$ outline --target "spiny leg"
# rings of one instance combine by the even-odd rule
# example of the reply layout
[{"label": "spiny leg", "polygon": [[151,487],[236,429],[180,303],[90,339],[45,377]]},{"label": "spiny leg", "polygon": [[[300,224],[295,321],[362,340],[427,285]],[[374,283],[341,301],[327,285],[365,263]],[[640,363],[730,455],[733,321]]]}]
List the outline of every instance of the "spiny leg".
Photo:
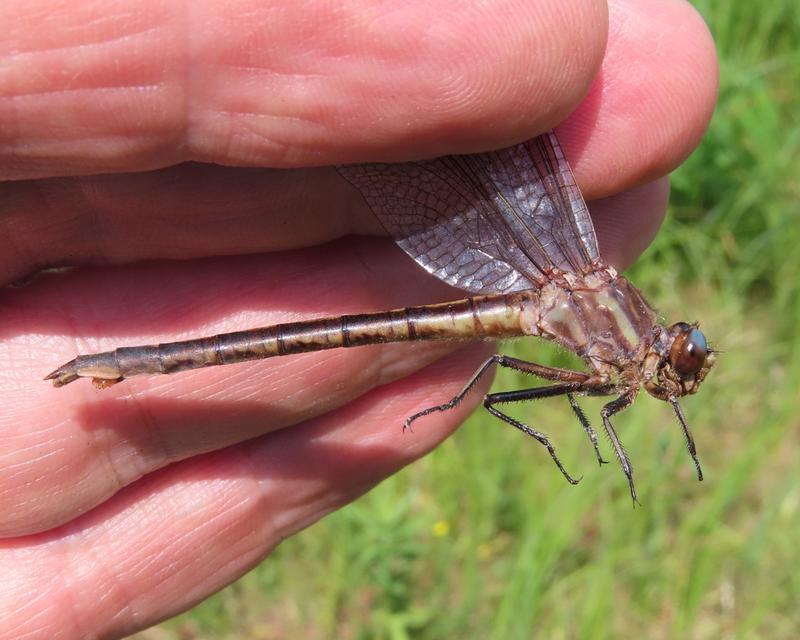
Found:
[{"label": "spiny leg", "polygon": [[563,383],[545,387],[489,394],[484,398],[484,407],[493,415],[535,439],[546,448],[556,465],[570,484],[577,484],[581,479],[575,480],[565,469],[546,435],[503,413],[494,407],[494,404],[542,399],[572,393],[580,388],[580,383]]},{"label": "spiny leg", "polygon": [[607,461],[603,459],[599,450],[597,434],[589,422],[585,414],[575,399],[573,393],[566,393],[568,400],[574,412],[589,438],[593,447],[599,464],[602,465],[607,463]]},{"label": "spiny leg", "polygon": [[633,478],[633,468],[625,451],[610,421],[610,417],[631,405],[638,389],[633,388],[626,391],[625,393],[603,407],[601,411],[601,415],[605,430],[614,448],[621,465],[623,471],[628,480],[631,495],[634,505],[640,504],[636,495]]},{"label": "spiny leg", "polygon": [[699,461],[697,457],[695,444],[684,415],[680,406],[676,398],[672,397],[668,399],[675,412],[684,434],[688,450],[694,462],[696,468],[698,480],[703,481],[703,473]]},{"label": "spiny leg", "polygon": [[578,383],[584,382],[591,376],[581,372],[545,366],[511,357],[499,354],[494,354],[483,363],[460,392],[448,402],[441,405],[430,407],[415,414],[406,419],[403,430],[410,429],[413,422],[422,417],[435,412],[451,410],[460,404],[463,399],[475,386],[480,379],[493,364],[528,374],[534,375],[544,379],[563,382]]}]

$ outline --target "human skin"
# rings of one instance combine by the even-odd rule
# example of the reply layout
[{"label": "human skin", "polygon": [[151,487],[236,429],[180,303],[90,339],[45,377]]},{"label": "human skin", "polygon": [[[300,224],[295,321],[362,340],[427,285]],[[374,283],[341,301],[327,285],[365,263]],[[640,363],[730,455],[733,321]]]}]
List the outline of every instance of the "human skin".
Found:
[{"label": "human skin", "polygon": [[[456,410],[427,417],[410,435],[400,433],[405,416],[451,397],[491,350],[491,345],[413,344],[336,350],[167,376],[139,377],[99,392],[84,380],[56,390],[40,378],[77,354],[318,317],[453,299],[462,295],[426,275],[388,241],[358,195],[326,164],[406,159],[498,148],[533,136],[555,125],[590,207],[605,258],[620,268],[632,262],[655,234],[665,211],[668,189],[666,177],[695,147],[713,111],[717,79],[714,45],[700,17],[681,0],[504,0],[465,6],[461,0],[334,3],[290,0],[177,3],[33,0],[0,4],[0,262],[3,283],[25,282],[2,290],[0,394],[0,638],[118,638],[184,610],[248,571],[284,539],[354,499],[446,438],[478,403],[488,380]],[[43,267],[75,265],[69,272],[34,274]]]}]

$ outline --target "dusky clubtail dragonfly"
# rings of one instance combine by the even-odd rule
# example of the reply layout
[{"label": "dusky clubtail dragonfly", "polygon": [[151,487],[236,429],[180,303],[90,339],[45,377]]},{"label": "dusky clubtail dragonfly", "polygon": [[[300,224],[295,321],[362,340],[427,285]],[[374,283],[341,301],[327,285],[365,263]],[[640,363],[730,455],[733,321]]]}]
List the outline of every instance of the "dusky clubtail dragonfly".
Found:
[{"label": "dusky clubtail dragonfly", "polygon": [[617,397],[603,406],[600,418],[629,484],[631,498],[637,503],[631,464],[610,419],[633,402],[642,386],[653,396],[671,404],[679,422],[700,481],[703,477],[695,445],[677,398],[695,393],[714,363],[714,353],[697,325],[680,322],[665,327],[657,322],[657,315],[634,285],[601,260],[591,218],[553,131],[504,150],[399,164],[368,164],[337,167],[340,174],[355,187],[389,233],[416,262],[439,279],[474,295],[454,302],[289,323],[171,343],[120,348],[107,352],[78,356],[46,376],[57,388],[85,376],[102,388],[134,375],[172,373],[191,369],[332,348],[414,340],[466,340],[534,336],[550,339],[584,359],[588,371],[555,368],[496,354],[483,363],[461,391],[448,402],[417,412],[405,421],[406,428],[422,416],[456,407],[494,364],[550,381],[548,386],[485,395],[483,404],[490,413],[542,443],[565,478],[574,485],[578,482],[567,472],[546,435],[500,411],[496,405],[565,395],[591,441],[598,461],[603,463],[593,428],[574,398],[578,395]]}]

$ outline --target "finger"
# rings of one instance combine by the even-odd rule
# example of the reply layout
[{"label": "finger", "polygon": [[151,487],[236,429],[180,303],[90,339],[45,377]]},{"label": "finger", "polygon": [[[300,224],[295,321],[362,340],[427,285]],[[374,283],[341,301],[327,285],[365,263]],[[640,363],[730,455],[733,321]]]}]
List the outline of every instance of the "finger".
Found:
[{"label": "finger", "polygon": [[[0,184],[0,281],[8,282],[53,265],[119,264],[146,260],[195,258],[276,251],[313,246],[351,234],[383,234],[382,227],[358,193],[331,169],[291,171],[234,169],[191,164],[140,174]],[[630,263],[643,247],[636,241],[649,236],[662,219],[665,204],[643,206],[621,193],[618,200],[590,206],[599,235],[604,238],[602,253],[618,266]],[[595,214],[613,204],[615,233],[607,234],[605,228],[611,218]],[[650,193],[647,185],[640,194]]]},{"label": "finger", "polygon": [[[316,53],[303,50],[316,40],[296,38],[298,18],[289,7],[263,24],[248,13],[245,27],[210,16],[189,33],[200,43],[197,52],[177,49],[175,43],[194,40],[174,37],[183,16],[154,11],[142,1],[138,18],[102,16],[115,30],[140,29],[140,34],[82,46],[81,37],[97,40],[93,29],[81,30],[80,24],[92,25],[93,4],[80,11],[71,6],[67,19],[79,23],[75,29],[49,35],[43,22],[19,19],[20,6],[8,5],[18,28],[6,47],[16,52],[32,49],[36,40],[69,36],[69,43],[31,56],[13,55],[0,88],[0,122],[10,122],[4,176],[13,177],[142,169],[194,158],[223,163],[295,166],[372,159],[392,160],[498,147],[531,136],[560,120],[584,92],[602,54],[606,21],[598,3],[586,0],[565,5],[556,3],[492,3],[472,12],[456,11],[441,41],[430,37],[429,29],[410,29],[415,18],[429,23],[429,5],[413,5],[378,22],[378,32],[361,33],[358,6],[339,18],[352,29],[334,30],[325,11],[310,12],[302,4],[302,24],[316,16],[324,25],[306,25],[322,40]],[[658,0],[641,6],[632,0],[612,1],[609,52],[601,76],[574,126],[581,142],[567,149],[622,143],[621,158],[642,156],[640,126],[652,129],[644,149],[654,166],[642,179],[660,175],[656,167],[675,166],[694,144],[686,138],[676,147],[672,138],[681,131],[694,138],[704,129],[712,107],[716,84],[716,62],[708,30],[688,4],[674,0]],[[242,71],[242,34],[270,35],[273,48],[257,48]],[[390,41],[401,29],[422,40],[387,52],[379,47],[382,28]],[[622,183],[604,180],[602,196],[619,190]],[[603,178],[619,178],[619,165],[604,166]],[[335,44],[346,63],[322,55]],[[63,55],[72,47],[82,54],[73,61]],[[443,88],[443,80],[458,80],[455,87]],[[606,135],[589,135],[602,124]],[[295,39],[281,48],[282,36]],[[202,78],[196,85],[185,79]]]},{"label": "finger", "polygon": [[189,608],[255,566],[280,541],[369,490],[375,484],[433,448],[463,420],[476,403],[485,385],[453,412],[431,414],[413,433],[401,433],[403,417],[458,391],[464,368],[476,368],[485,354],[485,347],[471,348],[440,361],[417,374],[375,390],[346,407],[299,426],[205,456],[178,463],[139,482],[72,524],[42,535],[0,543],[0,570],[5,577],[0,606],[4,628],[13,630],[13,637],[121,637]]},{"label": "finger", "polygon": [[604,197],[664,175],[680,164],[697,145],[713,113],[718,85],[718,69],[713,40],[702,18],[690,4],[681,0],[614,0],[609,3],[609,40],[602,67],[587,97],[559,130],[566,153],[587,196],[592,199]]},{"label": "finger", "polygon": [[[307,246],[351,232],[375,232],[379,226],[360,201],[330,169],[287,171],[235,170],[197,165],[185,165],[145,174],[53,180],[0,185],[0,276],[7,281],[52,264],[108,263],[157,258],[187,258],[205,255],[233,254]],[[634,4],[625,10],[635,19],[615,22],[605,67],[588,101],[558,130],[585,196],[591,199],[638,185],[672,170],[692,148],[711,111],[716,83],[716,61],[707,30],[694,11],[682,2],[658,0],[647,10],[658,11],[659,21],[646,20]],[[653,223],[638,217],[628,223],[633,230],[641,219],[647,227]],[[618,1],[612,14],[617,20],[623,12]],[[632,75],[630,60],[636,60],[634,81],[626,80]],[[653,24],[663,29],[653,34]]]},{"label": "finger", "polygon": [[4,3],[0,9],[0,23],[10,26],[0,44],[0,121],[3,125],[0,176],[15,178],[144,169],[191,159],[236,165],[305,166],[372,158],[402,159],[503,146],[554,125],[566,116],[585,93],[601,61],[607,33],[606,6],[601,0],[575,0],[568,2],[507,0],[469,5],[453,0],[435,3],[405,0],[377,3],[361,0],[345,3],[237,0],[229,3],[196,2],[189,5],[142,0],[117,6],[84,1],[61,6],[49,0]]},{"label": "finger", "polygon": [[150,344],[309,318],[388,309],[464,296],[424,274],[388,240],[352,239],[312,250],[215,261],[175,262],[105,270],[87,270],[46,275],[23,289],[5,291],[0,329],[3,366],[0,370],[0,403],[3,407],[0,449],[0,535],[7,536],[44,530],[74,518],[147,473],[182,459],[227,446],[317,416],[349,402],[374,387],[409,374],[456,347],[452,343],[397,344],[327,351],[162,376],[139,376],[102,391],[83,381],[58,390],[41,380],[45,374],[78,354],[105,351],[122,345]]},{"label": "finger", "polygon": [[620,270],[626,269],[638,257],[651,242],[666,214],[669,198],[670,188],[669,179],[665,177],[616,195],[593,201],[589,205],[593,221],[595,225],[601,255],[605,261]]}]

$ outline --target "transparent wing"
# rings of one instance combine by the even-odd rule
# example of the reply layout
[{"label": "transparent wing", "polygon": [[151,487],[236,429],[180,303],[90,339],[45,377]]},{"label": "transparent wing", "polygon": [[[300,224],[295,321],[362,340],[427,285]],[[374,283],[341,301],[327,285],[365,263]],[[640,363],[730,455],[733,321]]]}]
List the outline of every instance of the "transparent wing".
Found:
[{"label": "transparent wing", "polygon": [[473,293],[500,293],[540,287],[554,269],[579,273],[589,272],[599,256],[594,229],[584,201],[554,133],[550,132],[507,149],[473,155],[451,156],[426,161],[398,164],[366,164],[337,167],[340,174],[356,187],[379,220],[402,248],[425,269],[447,283]]}]

